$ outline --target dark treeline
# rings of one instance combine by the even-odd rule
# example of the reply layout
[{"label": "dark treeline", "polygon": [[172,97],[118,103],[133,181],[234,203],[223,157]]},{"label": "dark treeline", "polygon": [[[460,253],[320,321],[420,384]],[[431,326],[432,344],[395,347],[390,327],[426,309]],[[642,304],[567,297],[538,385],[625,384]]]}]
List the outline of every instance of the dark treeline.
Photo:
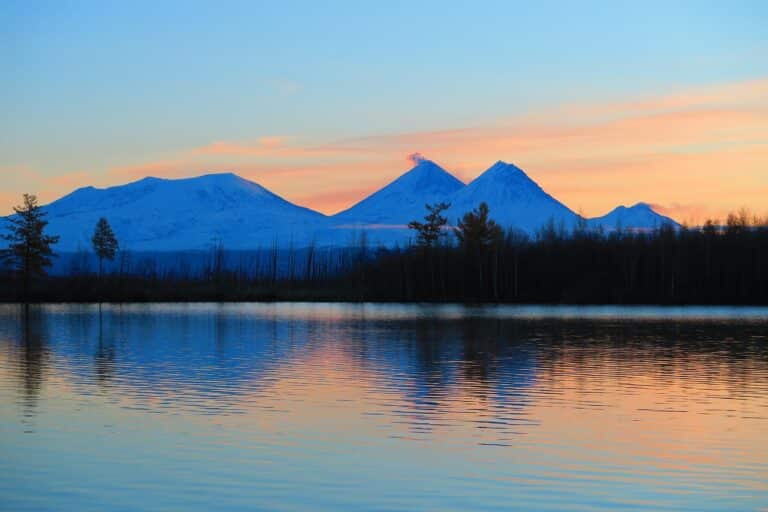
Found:
[{"label": "dark treeline", "polygon": [[84,251],[65,255],[68,260],[66,272],[55,275],[38,276],[27,289],[20,274],[7,269],[0,273],[0,301],[61,302],[202,301],[293,300],[357,300],[358,294],[348,294],[340,277],[360,267],[363,252],[356,248],[330,250],[312,247],[294,250],[274,248],[260,251],[227,251],[222,244],[216,244],[208,251],[193,251],[168,254],[134,252],[122,249],[108,267],[93,264],[93,256]]},{"label": "dark treeline", "polygon": [[678,229],[668,226],[649,232],[616,231],[609,233],[579,229],[569,232],[548,227],[533,240],[512,232],[481,246],[473,247],[464,244],[443,244],[383,252],[347,276],[349,288],[356,283],[364,289],[365,296],[371,299],[393,301],[462,301],[534,303],[687,304],[768,304],[768,225],[746,223],[742,217],[733,216],[727,226],[718,227],[711,223],[700,229]]},{"label": "dark treeline", "polygon": [[460,218],[455,228],[447,227],[446,204],[428,205],[424,222],[412,221],[415,244],[393,249],[368,247],[365,232],[359,235],[353,247],[342,249],[315,248],[279,249],[276,241],[271,249],[259,251],[227,251],[222,243],[213,243],[209,251],[171,257],[161,265],[158,256],[143,255],[123,249],[105,219],[100,219],[93,234],[93,253],[98,265],[90,264],[87,250],[73,255],[67,273],[51,277],[43,270],[50,265],[57,236],[44,234],[46,222],[33,196],[25,196],[25,206],[17,209],[20,215],[4,238],[10,242],[0,272],[0,301],[63,301],[70,302],[303,300],[500,302],[517,303],[694,304],[768,304],[768,219],[754,219],[745,211],[731,215],[723,225],[709,221],[703,227],[692,229],[665,226],[648,232],[619,230],[607,232],[590,229],[583,223],[568,230],[551,222],[532,238],[513,230],[505,232],[494,222],[486,204]]}]

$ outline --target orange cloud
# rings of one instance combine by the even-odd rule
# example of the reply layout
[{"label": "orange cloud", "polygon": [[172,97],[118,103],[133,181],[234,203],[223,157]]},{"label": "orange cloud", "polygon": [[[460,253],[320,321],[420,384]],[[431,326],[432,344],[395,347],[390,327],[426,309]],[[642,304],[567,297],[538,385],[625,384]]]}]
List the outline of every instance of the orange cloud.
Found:
[{"label": "orange cloud", "polygon": [[[443,130],[374,135],[327,142],[284,136],[267,136],[249,142],[221,141],[183,151],[167,159],[112,168],[105,173],[90,172],[90,176],[99,176],[102,184],[116,184],[148,175],[177,177],[227,171],[236,172],[263,185],[290,200],[329,213],[344,209],[405,171],[403,157],[417,150],[432,157],[464,181],[470,181],[497,159],[512,161],[524,168],[542,186],[565,203],[589,216],[601,214],[620,203],[627,204],[643,201],[659,204],[670,216],[683,221],[698,222],[710,214],[723,218],[727,211],[747,206],[761,214],[768,184],[768,79],[763,79],[698,88],[636,100],[562,105],[540,113],[489,125]],[[65,193],[65,183],[50,184]]]},{"label": "orange cloud", "polygon": [[330,190],[319,192],[314,192],[297,196],[295,200],[301,204],[311,204],[315,210],[331,213],[336,213],[345,209],[367,196],[370,192],[371,188],[367,186],[363,186],[337,191]]},{"label": "orange cloud", "polygon": [[142,178],[148,176],[173,178],[185,176],[191,169],[190,163],[184,160],[166,160],[168,161],[148,162],[136,165],[131,165],[111,168],[106,171],[108,175],[119,180],[133,180]]},{"label": "orange cloud", "polygon": [[695,87],[679,92],[638,99],[619,101],[591,102],[560,106],[545,112],[540,112],[529,116],[527,121],[534,122],[538,120],[551,121],[555,119],[571,118],[582,119],[586,117],[602,119],[618,116],[643,115],[675,110],[683,110],[702,107],[707,108],[718,108],[727,107],[732,108],[749,107],[758,104],[765,104],[765,99],[768,95],[768,78],[761,78],[752,80]]},{"label": "orange cloud", "polygon": [[27,166],[0,166],[0,175],[11,178],[8,185],[0,192],[0,215],[10,214],[13,207],[20,204],[24,193],[36,195],[40,204],[46,204],[77,188],[93,183],[93,175],[87,172],[80,171],[52,176],[47,176],[37,170]]},{"label": "orange cloud", "polygon": [[709,218],[713,220],[718,220],[717,216],[707,205],[701,204],[682,204],[674,202],[666,205],[662,204],[652,204],[653,209],[659,213],[679,220],[690,225],[695,224],[697,220]]}]

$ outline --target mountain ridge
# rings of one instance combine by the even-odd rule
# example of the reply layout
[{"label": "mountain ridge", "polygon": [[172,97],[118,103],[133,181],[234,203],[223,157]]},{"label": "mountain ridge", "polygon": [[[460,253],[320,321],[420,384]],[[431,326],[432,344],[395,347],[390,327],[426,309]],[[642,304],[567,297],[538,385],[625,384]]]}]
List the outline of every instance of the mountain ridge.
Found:
[{"label": "mountain ridge", "polygon": [[[466,185],[432,160],[419,159],[412,168],[343,211],[330,216],[291,202],[257,183],[231,172],[213,173],[181,178],[164,178],[149,176],[124,184],[101,188],[90,186],[81,187],[42,207],[48,212],[51,232],[62,235],[58,249],[71,251],[90,246],[90,235],[99,217],[106,217],[125,247],[138,250],[173,250],[204,249],[217,240],[232,249],[266,248],[274,245],[297,247],[313,245],[328,246],[347,246],[365,230],[371,245],[402,245],[413,239],[413,232],[407,229],[407,222],[425,217],[425,204],[448,201],[451,205],[446,213],[452,226],[465,213],[485,202],[489,205],[492,218],[506,228],[514,228],[532,235],[550,221],[569,229],[579,222],[580,216],[548,193],[518,166],[499,160]],[[620,205],[603,216],[585,219],[589,228],[609,230],[619,227],[630,229],[651,229],[666,223],[679,227],[675,221],[658,213],[647,203],[638,203],[630,207]]]},{"label": "mountain ridge", "polygon": [[324,220],[327,216],[308,208],[296,205],[258,184],[232,173],[212,173],[190,178],[172,179],[148,177],[125,184],[107,188],[82,187],[43,207],[47,213],[51,231],[61,235],[60,248],[72,250],[89,246],[92,229],[99,217],[106,217],[125,247],[140,250],[157,250],[203,249],[218,240],[232,248],[249,248],[268,245],[274,237],[274,232],[281,232],[303,244],[312,230]]}]

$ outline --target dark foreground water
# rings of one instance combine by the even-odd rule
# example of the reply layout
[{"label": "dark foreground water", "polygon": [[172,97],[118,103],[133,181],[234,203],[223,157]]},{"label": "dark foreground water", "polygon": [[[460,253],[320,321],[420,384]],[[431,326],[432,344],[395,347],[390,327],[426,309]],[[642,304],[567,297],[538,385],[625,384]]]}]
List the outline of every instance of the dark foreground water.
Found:
[{"label": "dark foreground water", "polygon": [[753,510],[768,507],[768,310],[715,308],[479,308],[386,305],[280,304],[170,305],[58,306],[34,307],[0,306],[0,509],[5,510],[586,510],[590,509]]}]

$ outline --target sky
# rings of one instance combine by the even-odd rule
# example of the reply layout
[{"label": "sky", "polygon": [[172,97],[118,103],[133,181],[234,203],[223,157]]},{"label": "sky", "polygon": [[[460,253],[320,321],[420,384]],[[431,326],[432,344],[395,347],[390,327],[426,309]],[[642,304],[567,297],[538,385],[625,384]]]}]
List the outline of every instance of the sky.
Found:
[{"label": "sky", "polygon": [[84,185],[111,186],[148,176],[185,177],[215,172],[235,172],[294,202],[329,214],[345,209],[409,169],[408,155],[418,151],[468,183],[498,160],[515,163],[559,200],[588,216],[602,215],[617,205],[645,201],[679,221],[695,223],[745,206],[763,216],[768,210],[768,2],[472,2],[41,2],[0,2],[0,214],[9,213],[24,192],[36,193],[44,204]]}]

